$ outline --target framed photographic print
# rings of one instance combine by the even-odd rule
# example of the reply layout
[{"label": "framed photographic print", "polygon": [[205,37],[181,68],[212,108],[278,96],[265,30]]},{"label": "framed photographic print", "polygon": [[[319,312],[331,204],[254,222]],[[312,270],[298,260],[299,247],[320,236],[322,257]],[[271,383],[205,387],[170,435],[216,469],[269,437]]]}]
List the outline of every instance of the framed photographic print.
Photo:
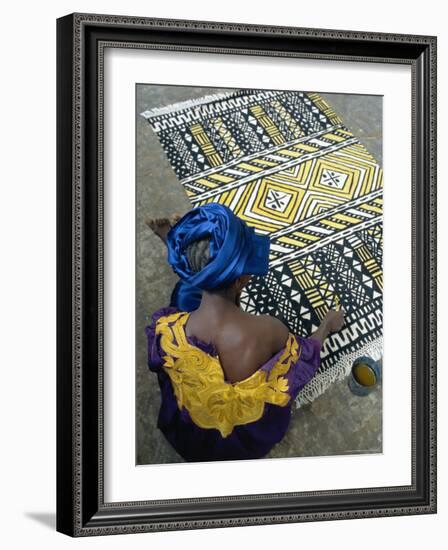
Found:
[{"label": "framed photographic print", "polygon": [[432,513],[436,510],[436,37],[83,14],[73,14],[57,20],[58,122],[58,450],[57,530],[78,536]]}]

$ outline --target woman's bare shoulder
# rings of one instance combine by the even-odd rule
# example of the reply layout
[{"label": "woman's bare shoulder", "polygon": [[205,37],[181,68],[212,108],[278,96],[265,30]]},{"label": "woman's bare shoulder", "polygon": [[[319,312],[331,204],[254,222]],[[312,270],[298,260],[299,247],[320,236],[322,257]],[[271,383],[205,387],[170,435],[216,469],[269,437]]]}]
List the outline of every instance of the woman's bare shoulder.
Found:
[{"label": "woman's bare shoulder", "polygon": [[289,334],[289,330],[283,322],[275,317],[268,315],[253,315],[245,312],[248,322],[259,335],[259,336],[267,339],[272,342],[272,346],[275,351],[280,350],[285,344]]},{"label": "woman's bare shoulder", "polygon": [[263,315],[256,315],[246,312],[242,312],[246,318],[255,323],[268,328],[277,327],[283,327],[287,330],[286,325],[279,319],[273,316],[265,314]]}]

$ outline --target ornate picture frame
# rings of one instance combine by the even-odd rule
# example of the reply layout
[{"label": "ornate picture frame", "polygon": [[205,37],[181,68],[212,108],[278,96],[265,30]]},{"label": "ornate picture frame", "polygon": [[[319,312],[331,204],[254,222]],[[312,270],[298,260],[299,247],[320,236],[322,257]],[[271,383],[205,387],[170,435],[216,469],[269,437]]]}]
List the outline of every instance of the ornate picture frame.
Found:
[{"label": "ornate picture frame", "polygon": [[[71,536],[81,536],[278,523],[436,513],[436,37],[267,26],[85,14],[72,14],[57,20],[57,248],[58,338],[57,393],[57,530]],[[104,263],[104,109],[104,50],[109,47],[117,48],[246,55],[410,65],[412,73],[412,267],[412,397],[412,481],[411,485],[303,492],[257,494],[157,500],[152,498],[150,487],[145,501],[106,502],[104,498]]]}]

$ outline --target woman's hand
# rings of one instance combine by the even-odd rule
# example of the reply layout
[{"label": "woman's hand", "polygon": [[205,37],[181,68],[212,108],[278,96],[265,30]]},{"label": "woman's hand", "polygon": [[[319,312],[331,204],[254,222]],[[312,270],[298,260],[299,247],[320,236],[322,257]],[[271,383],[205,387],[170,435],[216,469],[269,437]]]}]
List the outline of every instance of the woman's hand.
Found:
[{"label": "woman's hand", "polygon": [[324,320],[326,323],[329,332],[334,332],[338,331],[343,327],[344,323],[344,310],[329,310],[326,315]]},{"label": "woman's hand", "polygon": [[341,329],[344,324],[344,310],[329,310],[318,328],[311,336],[319,341],[322,347],[322,345],[329,333],[337,331]]}]

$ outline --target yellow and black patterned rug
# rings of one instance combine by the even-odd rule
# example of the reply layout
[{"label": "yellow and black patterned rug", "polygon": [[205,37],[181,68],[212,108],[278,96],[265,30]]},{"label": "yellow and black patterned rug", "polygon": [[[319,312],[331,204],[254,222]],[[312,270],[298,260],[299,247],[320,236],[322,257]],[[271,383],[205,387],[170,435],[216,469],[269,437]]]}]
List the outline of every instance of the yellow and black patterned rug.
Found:
[{"label": "yellow and black patterned rug", "polygon": [[334,381],[348,375],[354,359],[366,355],[378,360],[382,354],[382,172],[376,160],[347,128],[326,101],[315,93],[286,91],[241,90],[180,103],[143,112],[158,137],[175,173],[193,205],[218,202],[226,205],[260,233],[268,234],[271,241],[270,270],[266,277],[252,279],[240,302],[247,311],[258,314],[269,314],[282,320],[292,332],[306,337],[316,329],[328,309],[340,305],[346,311],[346,326],[326,340],[322,353],[322,365],[317,375],[299,394],[296,405],[311,402]]}]

